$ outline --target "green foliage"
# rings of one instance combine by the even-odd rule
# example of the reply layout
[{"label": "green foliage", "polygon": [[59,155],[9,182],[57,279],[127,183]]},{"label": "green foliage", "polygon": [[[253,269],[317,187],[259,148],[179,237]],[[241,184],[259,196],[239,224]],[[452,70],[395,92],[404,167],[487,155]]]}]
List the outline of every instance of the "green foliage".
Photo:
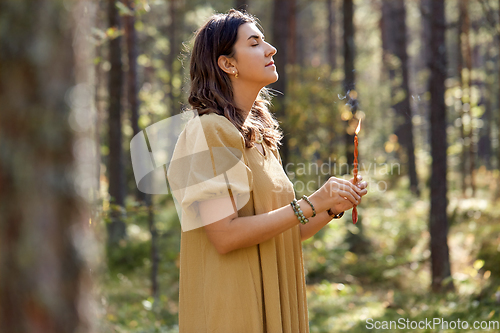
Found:
[{"label": "green foliage", "polygon": [[135,202],[131,199],[127,201],[126,220],[128,238],[120,242],[118,246],[107,250],[107,268],[100,284],[102,291],[101,303],[104,313],[100,323],[103,332],[111,331],[122,332],[158,332],[165,333],[178,332],[177,324],[178,300],[179,265],[180,227],[176,211],[170,195],[155,197],[154,206],[154,218],[158,236],[157,244],[159,257],[159,263],[158,270],[159,298],[155,300],[151,295],[151,271],[152,267],[151,250],[151,236],[148,222],[149,212],[147,207]]},{"label": "green foliage", "polygon": [[[101,332],[115,332],[168,333],[178,332],[177,323],[177,310],[178,298],[166,288],[161,294],[157,301],[149,295],[148,282],[148,275],[142,270],[134,273],[124,274],[120,273],[107,276],[103,283],[102,287],[105,292],[101,299],[101,305],[105,311],[100,322]],[[165,278],[165,274],[162,274],[159,281],[161,286],[167,286],[170,280]]]},{"label": "green foliage", "polygon": [[119,246],[112,248],[107,248],[107,262],[109,270],[113,272],[129,272],[140,267],[144,266],[145,261],[149,258],[151,246],[150,241],[144,242],[137,242],[124,240],[120,242]]}]

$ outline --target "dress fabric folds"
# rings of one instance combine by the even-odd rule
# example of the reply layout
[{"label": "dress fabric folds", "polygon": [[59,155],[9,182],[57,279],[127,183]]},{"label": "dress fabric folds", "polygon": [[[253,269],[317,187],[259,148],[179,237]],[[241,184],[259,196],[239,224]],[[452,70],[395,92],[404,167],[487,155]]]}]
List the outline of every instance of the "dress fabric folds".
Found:
[{"label": "dress fabric folds", "polygon": [[[197,202],[222,196],[228,191],[227,174],[226,181],[211,181],[210,186],[192,187],[173,194],[182,209],[181,223],[184,227],[181,236],[179,302],[179,333],[265,333],[309,333],[305,278],[299,224],[294,227],[263,243],[220,255],[208,238],[203,228],[192,223],[192,228],[185,228],[184,221],[194,220],[199,214]],[[242,163],[239,169],[239,175],[247,174],[234,182],[229,179],[229,193],[237,201],[238,217],[263,214],[290,204],[295,196],[293,186],[284,171],[278,151],[262,143],[264,155],[256,147],[245,148],[243,136],[228,119],[215,113],[197,116],[202,130],[190,120],[178,139],[172,160],[208,148],[212,158],[212,166],[201,159],[193,158],[189,167],[189,177],[211,170],[213,178],[223,177],[214,170],[214,151],[220,147],[229,148]],[[169,183],[173,174],[169,169]]]}]

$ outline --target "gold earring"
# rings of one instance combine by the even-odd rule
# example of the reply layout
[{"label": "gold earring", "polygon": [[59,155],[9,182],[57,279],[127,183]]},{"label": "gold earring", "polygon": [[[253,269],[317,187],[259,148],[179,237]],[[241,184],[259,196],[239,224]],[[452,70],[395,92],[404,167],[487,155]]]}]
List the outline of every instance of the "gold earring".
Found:
[{"label": "gold earring", "polygon": [[235,78],[238,78],[238,73],[236,73],[235,76]]}]

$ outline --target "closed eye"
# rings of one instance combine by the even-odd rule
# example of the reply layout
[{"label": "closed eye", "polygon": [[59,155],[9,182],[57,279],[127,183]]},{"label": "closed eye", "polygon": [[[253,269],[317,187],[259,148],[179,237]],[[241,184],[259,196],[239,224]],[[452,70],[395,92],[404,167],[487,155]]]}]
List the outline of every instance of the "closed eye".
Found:
[{"label": "closed eye", "polygon": [[260,44],[255,44],[250,46],[253,46],[251,47],[257,46]]},{"label": "closed eye", "polygon": [[[258,41],[260,37],[261,38],[263,42],[265,38],[264,36],[252,35],[250,36],[249,36],[247,40],[254,39],[256,40],[254,41]],[[256,44],[254,45],[258,45],[260,44]],[[253,44],[252,46],[254,46]]]}]

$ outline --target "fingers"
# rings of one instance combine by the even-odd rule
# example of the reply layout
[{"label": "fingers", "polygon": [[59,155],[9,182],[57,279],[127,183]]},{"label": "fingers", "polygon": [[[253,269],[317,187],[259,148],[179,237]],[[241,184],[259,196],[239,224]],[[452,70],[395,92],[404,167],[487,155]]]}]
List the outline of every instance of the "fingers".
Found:
[{"label": "fingers", "polygon": [[[361,175],[357,175],[357,184],[359,184],[363,178]],[[354,183],[354,178],[352,178],[348,181],[351,182],[353,185]]]},{"label": "fingers", "polygon": [[366,188],[367,186],[367,182],[362,182],[363,177],[359,175],[356,177],[358,178],[358,182],[355,184],[360,188]]},{"label": "fingers", "polygon": [[352,196],[357,200],[358,200],[362,197],[360,195],[355,188],[349,186],[341,185],[341,188],[347,192],[351,193]]},{"label": "fingers", "polygon": [[[361,197],[367,194],[367,182],[361,182],[355,185],[353,183],[353,178],[349,181],[340,178],[332,177],[330,179],[330,196],[336,193],[348,200],[354,205],[358,205],[361,201]],[[363,180],[362,176],[358,175],[358,180]]]},{"label": "fingers", "polygon": [[[357,181],[356,185],[360,186],[358,185],[360,185],[363,178],[361,175],[357,175]],[[354,178],[352,178],[348,181],[351,182],[353,185],[354,183]],[[362,182],[365,183],[367,182]]]},{"label": "fingers", "polygon": [[356,193],[358,196],[362,194],[363,193],[363,189],[360,188],[356,185],[349,181],[341,179],[339,179],[341,189],[346,190],[347,190],[352,193]]},{"label": "fingers", "polygon": [[353,205],[358,205],[360,197],[358,196],[359,199],[356,198],[353,193],[344,190],[340,190],[342,191],[339,191],[339,195],[345,199],[349,200],[352,204]]},{"label": "fingers", "polygon": [[[366,189],[368,185],[368,184],[365,180],[365,182],[360,181],[364,178],[360,175],[357,176],[358,181],[356,185],[355,186],[362,190]],[[360,195],[364,195],[368,192],[366,191],[360,191],[357,189],[356,190]],[[352,184],[354,183],[354,178],[353,178],[348,181]]]},{"label": "fingers", "polygon": [[367,184],[365,182],[364,184],[361,188],[360,186],[361,191],[357,192],[362,196],[363,196],[367,194],[368,190],[365,188],[367,188]]}]

